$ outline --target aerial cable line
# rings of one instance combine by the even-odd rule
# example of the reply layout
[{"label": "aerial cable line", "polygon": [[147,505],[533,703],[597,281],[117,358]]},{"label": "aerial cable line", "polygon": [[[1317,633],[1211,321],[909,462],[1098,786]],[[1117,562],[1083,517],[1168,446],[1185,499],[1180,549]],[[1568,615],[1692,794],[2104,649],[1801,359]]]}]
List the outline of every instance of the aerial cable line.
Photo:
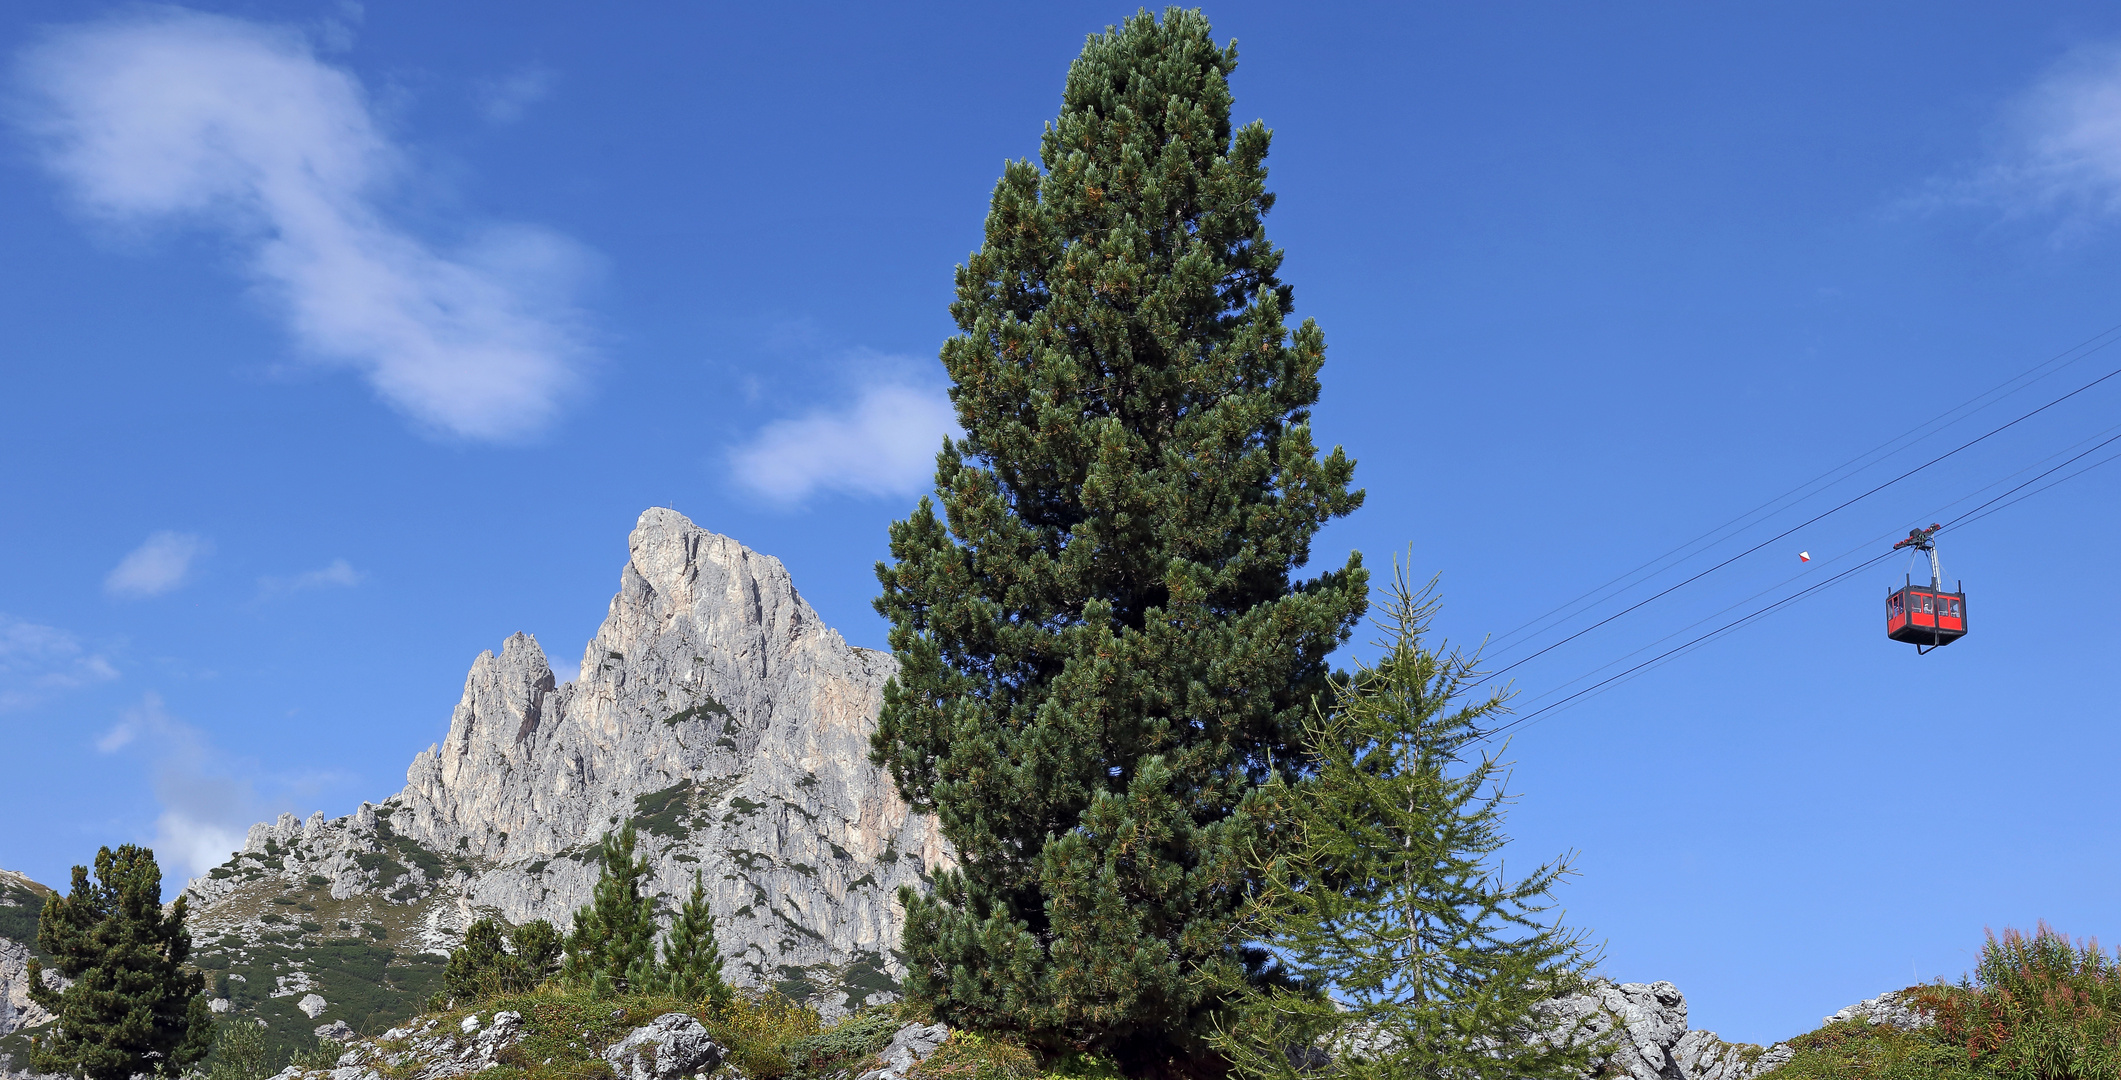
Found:
[{"label": "aerial cable line", "polygon": [[1894,537],[1895,532],[1890,530],[1855,545],[1832,557],[1821,561],[1819,566],[1786,578],[1732,603],[1689,624],[1579,676],[1527,699],[1527,705],[1542,700],[1675,638],[1731,611],[1781,589],[1828,566],[1836,564],[1855,553]]},{"label": "aerial cable line", "polygon": [[1676,555],[1683,557],[1691,548],[1760,514],[1804,497],[1843,478],[1839,474],[1857,471],[1961,419],[2088,357],[2114,343],[2107,339],[2121,329],[2119,322],[1954,407],[1846,461],[1652,559],[1492,639],[1490,645],[1499,645],[1526,630],[1655,566],[1652,575]]},{"label": "aerial cable line", "polygon": [[[1840,562],[1849,556],[1895,536],[1896,531],[1888,530],[1819,561],[1818,565],[1790,576],[1577,677],[1527,699],[1527,705],[1540,701],[1700,626],[1728,612]],[[2105,435],[2121,430],[2121,425],[2115,425],[1951,501],[1920,517],[1936,519],[1952,509],[2080,448]],[[1963,525],[1987,515],[1978,512],[1998,500],[1993,499],[1954,519],[1955,524]],[[2093,446],[2055,468],[2061,468],[2121,438],[2117,436]],[[2056,470],[2050,469],[1996,497],[2002,499]],[[2118,453],[2088,467],[2085,471],[2121,457]],[[1989,514],[2013,504],[2004,502]],[[1917,552],[1910,548],[1909,559],[1916,558]],[[2046,486],[2072,478],[2074,474]],[[2043,487],[2020,498],[2038,493]]]},{"label": "aerial cable line", "polygon": [[1895,550],[1882,553],[1796,593],[1758,609],[1610,677],[1497,727],[1486,734],[1490,737],[1526,723],[1536,717],[1675,655],[1748,621],[1773,611],[1895,555]]},{"label": "aerial cable line", "polygon": [[2066,481],[2081,476],[2120,455],[2110,456],[2080,470],[1999,506],[1993,505],[2032,484],[2121,439],[2121,433],[2106,439],[2086,450],[1993,498],[1947,524],[1945,528],[1966,524],[2000,510]]},{"label": "aerial cable line", "polygon": [[[1485,739],[1530,722],[1535,718],[1692,648],[1751,620],[1770,613],[1893,556],[1897,552],[1888,550],[1813,585],[1751,612],[1574,693],[1516,718],[1489,731]],[[2081,477],[2102,465],[2121,458],[2121,453],[2114,454],[2002,504],[1998,502],[2094,452],[2121,439],[2121,435],[2115,435],[1942,525],[1938,531],[1967,525],[2065,482]],[[1492,674],[1467,685],[1473,686],[1492,678]]]},{"label": "aerial cable line", "polygon": [[2083,385],[1837,505],[1685,579],[1536,651],[1518,659],[1472,682],[1468,686],[1477,686],[1580,637],[1737,561],[1800,530],[1902,481],[2121,374],[2120,367]]},{"label": "aerial cable line", "polygon": [[[1888,530],[1819,561],[1818,565],[1790,576],[1579,676],[1527,699],[1527,705],[1540,701],[1675,638],[1741,606],[1840,562],[1849,556],[1895,536],[1895,530]],[[1951,501],[1920,517],[1933,519],[1943,517],[1946,512],[2086,445],[2101,436],[2121,430],[2121,425],[2115,425]],[[1954,518],[1954,526],[1961,526],[1985,516],[1982,509],[2055,471],[2049,470]],[[2105,440],[2055,467],[2061,468],[2121,438],[2117,436]],[[2121,457],[2118,453],[2087,467],[2085,471]],[[1992,513],[2013,504],[2005,503],[1986,512]],[[2049,487],[2080,474],[2050,482]],[[1918,553],[1910,548],[1909,559],[1914,559]],[[2020,498],[2047,490],[2043,487]]]}]

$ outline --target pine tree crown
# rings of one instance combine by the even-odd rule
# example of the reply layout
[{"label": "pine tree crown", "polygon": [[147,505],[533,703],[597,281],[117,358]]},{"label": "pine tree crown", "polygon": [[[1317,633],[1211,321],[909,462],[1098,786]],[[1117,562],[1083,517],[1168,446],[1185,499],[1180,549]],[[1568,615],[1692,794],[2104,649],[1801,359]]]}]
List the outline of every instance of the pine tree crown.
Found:
[{"label": "pine tree crown", "polygon": [[161,873],[150,848],[125,845],[97,851],[93,882],[87,866],[74,866],[69,894],[49,896],[40,914],[38,945],[73,984],[61,992],[44,985],[40,959],[29,960],[28,978],[30,998],[57,1015],[58,1022],[32,1046],[31,1066],[40,1072],[79,1072],[92,1080],[122,1080],[140,1074],[174,1077],[209,1053],[215,1035],[203,993],[204,975],[188,965],[192,939],[185,927],[189,905],[181,896],[165,910],[161,901]]},{"label": "pine tree crown", "polygon": [[940,350],[962,434],[942,445],[934,494],[891,530],[891,561],[877,567],[899,671],[888,685],[873,749],[913,805],[936,813],[962,867],[908,907],[909,990],[956,1024],[1028,1031],[1045,1040],[1166,1053],[1212,1004],[1198,991],[1197,968],[1237,962],[1216,931],[1252,885],[1232,846],[1253,828],[1247,808],[1270,777],[1287,773],[1303,712],[1329,691],[1326,658],[1350,633],[1366,602],[1360,557],[1310,580],[1297,580],[1319,528],[1361,505],[1351,462],[1339,448],[1321,454],[1309,431],[1326,345],[1314,322],[1287,327],[1294,293],[1276,276],[1283,257],[1265,235],[1267,128],[1230,123],[1235,46],[1218,46],[1200,13],[1169,8],[1093,35],[1069,71],[1059,114],[1042,135],[1039,160],[1009,162],[993,193],[982,246],[958,269],[952,314],[959,331]]}]

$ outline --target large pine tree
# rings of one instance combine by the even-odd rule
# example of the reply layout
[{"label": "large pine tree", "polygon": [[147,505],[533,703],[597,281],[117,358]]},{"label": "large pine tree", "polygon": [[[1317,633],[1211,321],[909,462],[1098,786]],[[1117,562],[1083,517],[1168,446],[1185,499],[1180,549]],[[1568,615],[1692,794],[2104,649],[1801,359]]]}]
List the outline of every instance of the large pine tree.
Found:
[{"label": "large pine tree", "polygon": [[204,976],[188,963],[192,939],[185,927],[188,903],[181,896],[166,910],[161,903],[161,873],[150,848],[128,845],[97,851],[94,882],[87,867],[75,865],[69,895],[49,897],[39,917],[38,944],[72,985],[60,992],[44,985],[40,960],[28,961],[29,996],[55,1014],[58,1022],[34,1043],[29,1063],[39,1072],[78,1074],[93,1080],[125,1080],[136,1075],[175,1077],[209,1053],[216,1036],[204,994]]},{"label": "large pine tree", "polygon": [[1364,612],[1367,579],[1358,559],[1309,581],[1296,580],[1319,528],[1361,504],[1341,450],[1320,456],[1309,429],[1325,341],[1312,321],[1287,329],[1292,291],[1275,276],[1283,254],[1265,238],[1267,128],[1229,122],[1235,49],[1217,47],[1201,13],[1171,9],[1092,36],[1068,73],[1060,115],[1044,132],[1040,164],[1010,162],[993,195],[983,245],[957,273],[956,335],[941,350],[963,438],[947,442],[938,460],[937,497],[891,528],[891,562],[877,568],[900,672],[888,687],[874,749],[912,803],[937,813],[963,864],[926,899],[907,896],[908,990],[953,1023],[1113,1051],[1132,1071],[1157,1071],[1196,1048],[1203,1012],[1213,1005],[1202,970],[1244,965],[1224,931],[1255,882],[1240,852],[1259,840],[1256,800],[1269,777],[1291,775],[1301,717],[1329,692],[1327,661]]}]

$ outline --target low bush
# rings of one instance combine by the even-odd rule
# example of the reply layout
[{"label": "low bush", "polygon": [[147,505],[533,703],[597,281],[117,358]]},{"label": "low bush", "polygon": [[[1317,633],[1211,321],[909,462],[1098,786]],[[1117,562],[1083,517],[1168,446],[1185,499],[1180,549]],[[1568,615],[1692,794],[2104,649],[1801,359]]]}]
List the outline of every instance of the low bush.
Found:
[{"label": "low bush", "polygon": [[[927,1059],[910,1071],[908,1080],[1033,1080],[1045,1074],[1038,1056],[1019,1043],[1007,1038],[964,1031],[954,1031],[948,1040]],[[1083,1076],[1098,1075],[1086,1072]]]},{"label": "low bush", "polygon": [[1787,1042],[1796,1053],[1792,1061],[1761,1080],[2121,1080],[2121,959],[2107,955],[2095,940],[2078,944],[2042,923],[2031,936],[2015,930],[1989,936],[1972,976],[1955,986],[1941,983],[1910,988],[1904,995],[1935,1018],[1935,1024],[1913,1032],[1856,1021],[1837,1022]]}]

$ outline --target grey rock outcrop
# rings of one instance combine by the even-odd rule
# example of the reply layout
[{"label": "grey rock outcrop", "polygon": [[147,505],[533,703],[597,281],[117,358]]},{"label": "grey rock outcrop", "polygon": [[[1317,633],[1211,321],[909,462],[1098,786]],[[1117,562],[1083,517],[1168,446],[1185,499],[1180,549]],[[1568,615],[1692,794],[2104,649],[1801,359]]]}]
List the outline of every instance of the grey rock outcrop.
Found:
[{"label": "grey rock outcrop", "polygon": [[1935,1017],[1931,1012],[1916,1006],[1906,991],[1894,991],[1846,1007],[1824,1018],[1823,1023],[1828,1024],[1860,1019],[1875,1025],[1887,1026],[1906,1031],[1912,1031],[1935,1024]]},{"label": "grey rock outcrop", "polygon": [[1604,1045],[1606,1052],[1593,1060],[1590,1077],[1627,1076],[1637,1080],[1749,1080],[1789,1061],[1792,1052],[1782,1044],[1767,1048],[1723,1042],[1711,1032],[1688,1029],[1685,996],[1670,982],[1616,984],[1595,979],[1583,992],[1547,1002],[1548,1030]]},{"label": "grey rock outcrop", "polygon": [[[0,1037],[20,1029],[38,1026],[52,1019],[51,1014],[30,999],[27,966],[31,956],[37,912],[52,890],[17,872],[0,870],[0,909],[6,909],[7,921],[4,925],[26,940],[17,940],[0,934]],[[45,977],[52,988],[63,988],[67,982],[48,970]]]},{"label": "grey rock outcrop", "polygon": [[27,969],[30,952],[25,944],[8,939],[0,939],[0,1037],[22,1028],[38,1026],[50,1020],[52,1015],[29,998],[29,983]]},{"label": "grey rock outcrop", "polygon": [[375,1040],[355,1043],[338,1058],[335,1069],[317,1070],[291,1064],[273,1079],[279,1080],[384,1080],[384,1071],[402,1080],[442,1080],[480,1072],[497,1064],[497,1054],[520,1041],[524,1033],[521,1014],[505,1011],[494,1014],[490,1022],[480,1026],[474,1014],[460,1030],[452,1030],[433,1018],[418,1025],[392,1029]]},{"label": "grey rock outcrop", "polygon": [[712,1071],[719,1067],[725,1054],[724,1048],[714,1041],[700,1021],[686,1013],[668,1013],[634,1030],[621,1040],[606,1049],[603,1056],[619,1080],[675,1080]]},{"label": "grey rock outcrop", "polygon": [[900,972],[892,954],[903,918],[895,894],[953,861],[932,818],[913,813],[867,754],[884,683],[896,668],[890,655],[848,646],[798,594],[783,564],[660,507],[643,513],[629,539],[629,557],[605,621],[584,651],[580,678],[560,685],[535,639],[520,633],[475,661],[443,741],[415,757],[401,793],[340,818],[286,816],[252,827],[239,857],[187,887],[208,922],[218,904],[258,884],[327,883],[332,899],[366,896],[425,908],[417,934],[423,949],[446,951],[475,916],[491,912],[515,924],[542,917],[565,929],[594,886],[598,839],[629,819],[636,823],[655,889],[673,909],[699,873],[707,891],[732,980],[807,996],[829,1014],[889,995]]},{"label": "grey rock outcrop", "polygon": [[910,1023],[900,1028],[886,1047],[876,1055],[883,1061],[881,1067],[862,1074],[859,1080],[902,1080],[918,1062],[924,1061],[935,1053],[949,1037],[950,1029],[941,1023],[927,1024]]}]

